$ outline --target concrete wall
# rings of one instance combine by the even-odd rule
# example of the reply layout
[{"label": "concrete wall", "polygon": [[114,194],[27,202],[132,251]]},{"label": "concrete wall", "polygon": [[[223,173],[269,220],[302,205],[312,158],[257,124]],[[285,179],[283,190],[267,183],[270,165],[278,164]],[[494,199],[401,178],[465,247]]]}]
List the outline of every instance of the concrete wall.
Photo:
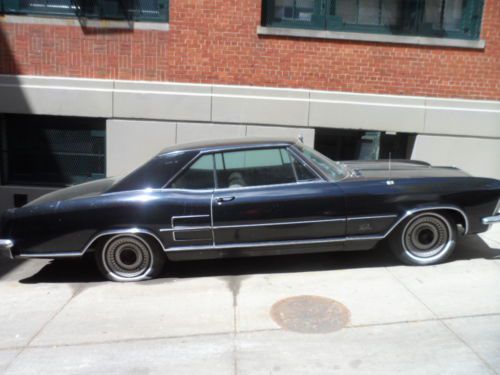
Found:
[{"label": "concrete wall", "polygon": [[416,141],[412,155],[412,159],[423,160],[435,165],[452,165],[460,168],[474,176],[483,177],[491,177],[500,179],[500,139],[492,139],[465,137],[453,137],[422,135],[418,135]]},{"label": "concrete wall", "polygon": [[202,140],[246,137],[280,137],[295,138],[303,134],[305,144],[314,146],[314,129],[291,127],[234,125],[210,123],[163,122],[157,121],[107,120],[106,150],[107,176],[123,175],[138,167],[162,149],[172,144],[192,142]]},{"label": "concrete wall", "polygon": [[0,100],[0,113],[17,113],[83,116],[123,119],[156,120],[179,122],[220,123],[239,125],[262,125],[295,126],[303,128],[326,127],[332,128],[359,129],[439,135],[500,138],[500,101],[489,101],[454,99],[440,99],[425,97],[369,94],[255,87],[106,80],[57,78],[22,76],[0,76],[0,96],[6,100]]}]

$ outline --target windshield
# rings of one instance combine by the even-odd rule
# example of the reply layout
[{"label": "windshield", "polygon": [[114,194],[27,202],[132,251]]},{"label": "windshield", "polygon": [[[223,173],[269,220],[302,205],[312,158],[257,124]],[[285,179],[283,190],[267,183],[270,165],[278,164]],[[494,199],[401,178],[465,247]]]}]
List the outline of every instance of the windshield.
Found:
[{"label": "windshield", "polygon": [[310,147],[303,145],[298,145],[302,152],[304,156],[308,159],[324,172],[327,176],[332,178],[335,182],[344,178],[348,175],[346,167],[340,163],[332,160]]}]

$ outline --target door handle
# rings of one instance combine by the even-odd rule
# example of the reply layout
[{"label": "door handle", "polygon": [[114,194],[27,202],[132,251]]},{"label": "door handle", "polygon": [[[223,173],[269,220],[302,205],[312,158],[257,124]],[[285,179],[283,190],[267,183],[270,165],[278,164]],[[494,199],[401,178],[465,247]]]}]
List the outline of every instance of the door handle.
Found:
[{"label": "door handle", "polygon": [[219,205],[225,202],[229,202],[234,200],[235,198],[235,196],[226,196],[224,197],[217,197],[216,200],[217,204],[219,204]]}]

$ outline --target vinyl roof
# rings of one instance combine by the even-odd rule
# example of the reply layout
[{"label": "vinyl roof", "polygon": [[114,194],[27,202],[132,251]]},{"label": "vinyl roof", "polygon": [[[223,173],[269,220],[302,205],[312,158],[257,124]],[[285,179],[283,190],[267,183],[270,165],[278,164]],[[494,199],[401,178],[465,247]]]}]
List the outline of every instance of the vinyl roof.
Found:
[{"label": "vinyl roof", "polygon": [[178,151],[189,151],[217,149],[236,148],[245,148],[253,146],[274,145],[290,145],[296,143],[296,140],[289,138],[260,138],[242,137],[242,138],[201,141],[170,146],[164,149],[159,153],[160,155]]}]

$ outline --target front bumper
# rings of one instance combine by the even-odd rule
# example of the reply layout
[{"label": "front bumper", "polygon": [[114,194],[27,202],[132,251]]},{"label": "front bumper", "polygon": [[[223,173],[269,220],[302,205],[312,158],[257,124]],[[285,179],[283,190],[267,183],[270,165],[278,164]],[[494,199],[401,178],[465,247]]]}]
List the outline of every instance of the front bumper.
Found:
[{"label": "front bumper", "polygon": [[500,214],[498,215],[482,218],[482,223],[485,225],[497,224],[500,223]]},{"label": "front bumper", "polygon": [[13,245],[14,245],[12,240],[6,239],[0,239],[0,255],[6,256],[11,259],[15,258],[13,256],[12,249]]}]

